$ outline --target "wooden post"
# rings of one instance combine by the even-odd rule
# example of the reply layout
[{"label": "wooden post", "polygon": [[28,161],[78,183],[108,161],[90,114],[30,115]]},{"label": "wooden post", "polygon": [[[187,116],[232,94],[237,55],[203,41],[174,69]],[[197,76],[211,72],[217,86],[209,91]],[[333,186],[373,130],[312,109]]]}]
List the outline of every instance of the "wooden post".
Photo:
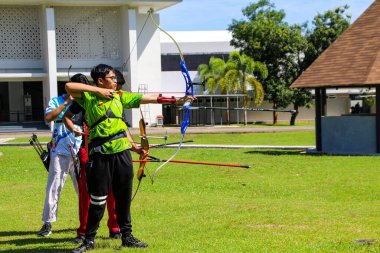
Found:
[{"label": "wooden post", "polygon": [[326,116],[327,114],[327,103],[326,88],[321,88],[321,116]]},{"label": "wooden post", "polygon": [[376,102],[375,100],[376,106],[376,143],[377,153],[380,153],[380,86],[376,86]]},{"label": "wooden post", "polygon": [[316,139],[316,150],[318,151],[322,151],[322,132],[321,125],[322,107],[321,94],[321,90],[320,88],[316,88],[315,91],[315,119]]},{"label": "wooden post", "polygon": [[[214,109],[211,109],[211,125],[214,126],[215,125],[214,114]],[[211,107],[213,107],[213,97],[211,94],[210,99],[211,103]]]},{"label": "wooden post", "polygon": [[228,108],[230,107],[229,104],[229,97],[227,93],[227,106],[226,117],[226,121],[227,125],[230,125],[230,112]]}]

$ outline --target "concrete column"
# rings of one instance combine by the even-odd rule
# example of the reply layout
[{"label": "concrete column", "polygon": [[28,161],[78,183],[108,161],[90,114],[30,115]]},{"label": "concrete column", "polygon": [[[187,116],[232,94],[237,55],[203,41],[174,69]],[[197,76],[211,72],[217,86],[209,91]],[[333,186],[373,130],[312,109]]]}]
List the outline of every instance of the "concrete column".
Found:
[{"label": "concrete column", "polygon": [[[125,67],[123,71],[128,73],[126,77],[126,84],[127,88],[133,92],[137,92],[139,83],[138,78],[138,68],[137,45],[137,15],[135,9],[129,9],[125,6],[121,7],[122,24],[122,28],[123,62],[125,63]],[[133,109],[134,110],[127,110],[125,114],[126,116],[126,121],[133,127],[138,127],[139,118],[139,114],[137,110]]]},{"label": "concrete column", "polygon": [[43,39],[44,50],[44,54],[45,70],[47,74],[47,78],[43,82],[44,98],[45,106],[51,98],[56,97],[58,93],[57,88],[57,74],[56,43],[55,20],[54,12],[54,8],[43,8],[43,29],[42,33],[44,34]]},{"label": "concrete column", "polygon": [[[50,99],[58,95],[57,84],[57,74],[56,43],[55,20],[54,8],[47,8],[43,5],[41,10],[42,14],[41,37],[43,52],[44,67],[44,71],[47,73],[47,77],[43,81],[43,99],[44,107],[46,107]],[[53,123],[50,124],[51,130]]]}]

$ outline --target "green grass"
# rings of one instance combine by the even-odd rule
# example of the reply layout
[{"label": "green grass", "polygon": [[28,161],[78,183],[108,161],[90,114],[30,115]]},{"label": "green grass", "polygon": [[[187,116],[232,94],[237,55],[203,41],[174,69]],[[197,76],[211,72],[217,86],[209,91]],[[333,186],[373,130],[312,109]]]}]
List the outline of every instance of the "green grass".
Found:
[{"label": "green grass", "polygon": [[[366,238],[378,239],[380,235],[380,190],[379,177],[380,159],[375,156],[321,156],[300,154],[299,150],[290,151],[242,149],[238,150],[202,149],[183,149],[175,159],[247,164],[253,167],[249,169],[171,164],[163,168],[158,174],[154,185],[150,184],[149,177],[145,178],[132,205],[132,215],[135,236],[149,243],[149,247],[143,250],[135,249],[122,249],[127,252],[296,252],[380,252],[379,242],[370,245],[356,244],[354,240]],[[48,238],[38,238],[35,234],[42,224],[41,219],[47,175],[34,150],[29,147],[0,147],[0,204],[0,252],[67,252],[74,247],[70,242],[78,225],[77,212],[77,199],[70,180],[66,182],[61,198],[57,222],[53,224],[53,234]],[[114,252],[120,245],[119,241],[106,239],[108,234],[105,214],[97,235],[97,248],[94,252]],[[151,149],[151,155],[166,159],[173,153],[174,149]],[[158,164],[150,163],[148,169],[151,175]]]},{"label": "green grass", "polygon": [[[186,133],[186,140],[192,139],[194,142],[194,144],[215,144],[238,145],[315,145],[315,131],[303,131],[301,132],[290,132],[282,133],[284,132],[264,133],[255,133],[237,134],[233,133],[221,134],[194,134]],[[180,134],[169,134],[167,142],[174,142],[180,139]],[[8,142],[28,142],[30,138],[17,138],[15,139]],[[163,143],[163,140],[157,139],[151,139],[150,142],[153,143]],[[51,139],[47,137],[42,137],[38,139],[42,142],[46,142]],[[138,136],[133,136],[134,140],[138,142],[139,138]]]},{"label": "green grass", "polygon": [[[315,145],[315,131],[303,131],[301,132],[290,132],[258,133],[234,134],[236,133],[220,134],[186,134],[186,139],[193,139],[195,144],[215,144],[238,145]],[[170,136],[170,141],[179,139],[179,135]]]},{"label": "green grass", "polygon": [[[30,137],[25,137],[21,138],[17,138],[7,141],[7,143],[29,143]],[[38,140],[41,142],[47,142],[51,140],[51,137],[38,137]]]}]

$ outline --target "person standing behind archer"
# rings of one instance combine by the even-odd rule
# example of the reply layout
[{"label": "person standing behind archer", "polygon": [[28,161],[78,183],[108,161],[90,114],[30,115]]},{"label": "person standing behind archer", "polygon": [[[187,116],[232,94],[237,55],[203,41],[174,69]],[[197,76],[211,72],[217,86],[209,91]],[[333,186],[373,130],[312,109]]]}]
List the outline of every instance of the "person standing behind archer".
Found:
[{"label": "person standing behind archer", "polygon": [[[71,177],[75,189],[78,195],[77,173],[74,162],[74,158],[80,147],[82,137],[75,137],[65,126],[62,121],[63,116],[73,100],[71,96],[67,94],[60,95],[62,96],[52,98],[49,102],[48,106],[45,111],[45,121],[49,123],[54,120],[54,124],[50,146],[50,160],[44,207],[42,216],[42,220],[44,223],[37,235],[46,237],[50,235],[52,228],[51,223],[57,221],[58,204],[61,192],[65,183],[68,173]],[[76,127],[81,128],[81,126],[77,126]]]},{"label": "person standing behind archer", "polygon": [[[122,114],[123,108],[138,108],[140,104],[147,103],[159,103],[158,96],[153,94],[144,95],[124,92],[119,94],[115,91],[117,83],[117,78],[112,67],[104,64],[99,64],[92,69],[91,75],[97,87],[75,83],[67,83],[66,88],[67,92],[75,97],[77,102],[82,105],[86,112],[86,119],[91,129],[89,134],[90,148],[89,164],[92,166],[88,175],[88,189],[91,201],[86,232],[86,238],[83,244],[79,247],[73,250],[72,253],[80,253],[95,248],[94,239],[105,209],[105,205],[109,189],[111,184],[115,198],[117,219],[122,235],[122,247],[136,247],[143,248],[149,246],[145,243],[140,241],[132,235],[132,228],[130,210],[131,205],[133,174],[133,165],[131,155],[129,149],[138,153],[145,152],[127,139],[125,131],[128,128],[122,119]],[[176,103],[184,103],[186,98],[176,98]]]}]

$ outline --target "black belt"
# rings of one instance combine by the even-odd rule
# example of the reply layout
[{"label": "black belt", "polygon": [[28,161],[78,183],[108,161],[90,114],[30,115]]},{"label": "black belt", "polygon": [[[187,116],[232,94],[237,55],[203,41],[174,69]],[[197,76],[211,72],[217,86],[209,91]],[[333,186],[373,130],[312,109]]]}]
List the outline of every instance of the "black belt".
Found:
[{"label": "black belt", "polygon": [[55,123],[62,123],[64,121],[60,120],[56,120],[56,121],[53,122]]},{"label": "black belt", "polygon": [[127,136],[125,131],[124,131],[122,132],[121,132],[111,136],[103,138],[96,138],[91,141],[91,143],[89,143],[89,149],[95,148],[96,147],[101,146],[106,143],[113,140],[125,137]]}]

